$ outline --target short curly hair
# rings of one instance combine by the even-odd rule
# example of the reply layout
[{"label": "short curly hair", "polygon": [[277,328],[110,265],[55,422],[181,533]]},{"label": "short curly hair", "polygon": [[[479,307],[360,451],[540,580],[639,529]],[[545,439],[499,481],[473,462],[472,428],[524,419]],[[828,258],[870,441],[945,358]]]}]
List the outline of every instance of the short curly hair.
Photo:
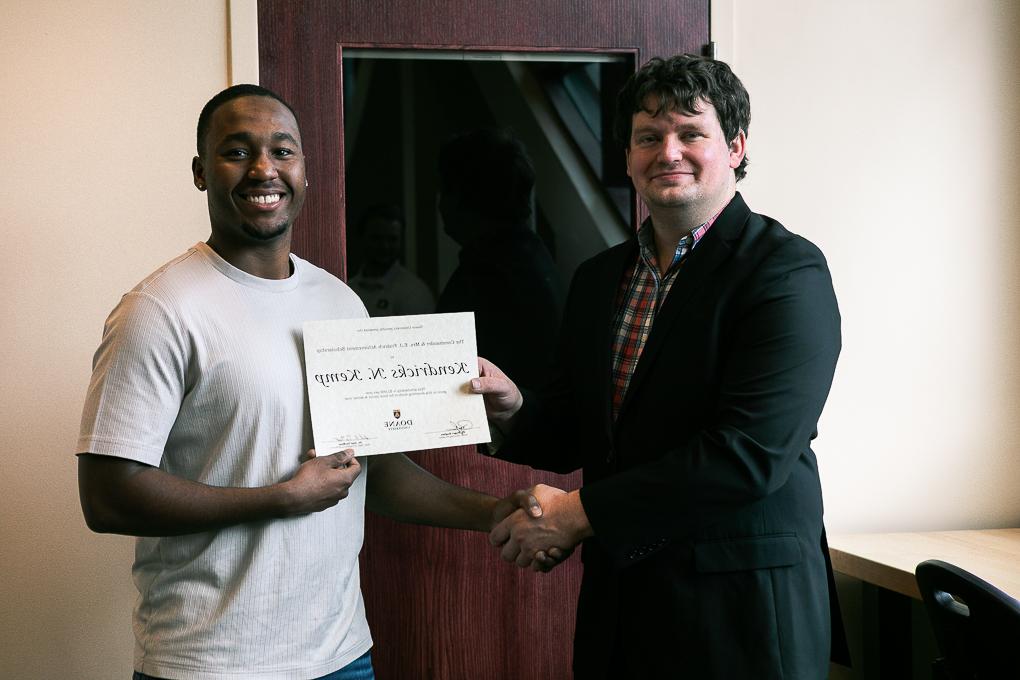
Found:
[{"label": "short curly hair", "polygon": [[[750,106],[749,95],[741,82],[726,63],[709,58],[685,54],[666,59],[652,58],[627,80],[617,97],[615,128],[616,140],[625,148],[629,148],[633,116],[641,110],[654,116],[664,109],[681,111],[690,114],[697,112],[702,101],[708,101],[715,109],[727,141],[734,140],[742,129],[747,136],[750,122]],[[741,180],[746,174],[748,159],[746,155],[735,171],[736,180]],[[654,109],[647,109],[646,102],[650,96],[658,102]]]}]

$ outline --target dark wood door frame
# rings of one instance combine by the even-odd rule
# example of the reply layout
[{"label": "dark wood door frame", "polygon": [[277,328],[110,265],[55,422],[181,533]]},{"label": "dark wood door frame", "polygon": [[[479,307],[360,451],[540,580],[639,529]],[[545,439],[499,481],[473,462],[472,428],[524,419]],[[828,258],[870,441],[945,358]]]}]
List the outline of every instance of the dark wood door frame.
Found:
[{"label": "dark wood door frame", "polygon": [[[345,205],[342,58],[344,49],[357,48],[546,52],[630,53],[638,65],[651,56],[700,51],[709,40],[709,0],[258,0],[260,83],[278,92],[293,105],[300,122],[311,189],[294,236],[293,251],[340,277],[345,277]],[[578,556],[544,577],[501,564],[483,537],[462,532],[406,527],[368,516],[364,559],[376,584],[363,583],[367,607],[379,645],[375,659],[379,677],[410,678],[498,677],[507,680],[556,680],[569,677],[574,598],[581,581]],[[568,490],[580,486],[580,472],[562,479],[463,451],[458,454],[424,454],[418,462],[444,479],[498,495],[542,481]]]}]

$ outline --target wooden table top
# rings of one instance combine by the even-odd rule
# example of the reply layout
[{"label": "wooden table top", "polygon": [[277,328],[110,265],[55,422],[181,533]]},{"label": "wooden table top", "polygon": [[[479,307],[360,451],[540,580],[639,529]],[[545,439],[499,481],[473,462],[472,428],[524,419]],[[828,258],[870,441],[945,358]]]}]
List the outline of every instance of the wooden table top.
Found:
[{"label": "wooden table top", "polygon": [[837,534],[827,537],[834,570],[872,584],[918,599],[920,595],[914,574],[917,564],[928,559],[937,559],[953,564],[974,574],[1014,597],[1020,600],[1020,529],[998,529],[909,533]]}]

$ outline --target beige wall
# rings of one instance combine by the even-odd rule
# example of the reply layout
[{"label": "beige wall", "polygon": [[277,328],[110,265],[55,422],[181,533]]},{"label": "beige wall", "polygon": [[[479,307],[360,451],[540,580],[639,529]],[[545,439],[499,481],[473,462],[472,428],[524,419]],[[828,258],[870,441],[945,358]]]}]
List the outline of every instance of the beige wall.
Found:
[{"label": "beige wall", "polygon": [[165,2],[0,0],[0,148],[5,149],[0,194],[4,248],[0,252],[0,274],[3,292],[0,419],[0,675],[5,678],[129,678],[132,638],[129,617],[135,594],[128,572],[134,546],[131,538],[94,535],[85,530],[77,500],[74,448],[81,404],[104,318],[123,292],[164,261],[209,234],[204,201],[189,183],[195,120],[207,97],[227,84],[227,3],[202,0]]},{"label": "beige wall", "polygon": [[[752,206],[817,242],[829,257],[844,317],[844,351],[817,445],[824,479],[829,526],[836,531],[1020,525],[1019,385],[1020,223],[1016,140],[1020,124],[1016,4],[987,0],[867,2],[730,0],[715,3],[716,39],[752,92],[754,111],[750,149],[753,165],[742,189]],[[194,116],[211,93],[228,83],[230,66],[254,72],[251,59],[228,59],[228,29],[251,51],[251,21],[228,16],[226,2],[55,2],[0,0],[0,71],[4,93],[0,125],[5,164],[0,190],[5,248],[0,252],[3,292],[0,424],[0,676],[124,678],[130,665],[131,539],[87,533],[77,503],[73,446],[91,359],[105,316],[120,294],[157,265],[208,234],[204,204],[189,182]]]}]

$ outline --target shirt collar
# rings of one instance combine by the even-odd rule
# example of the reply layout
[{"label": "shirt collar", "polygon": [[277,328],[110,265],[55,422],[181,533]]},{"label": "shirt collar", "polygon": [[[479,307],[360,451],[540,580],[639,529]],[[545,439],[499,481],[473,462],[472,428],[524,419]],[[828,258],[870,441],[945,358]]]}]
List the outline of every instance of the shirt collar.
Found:
[{"label": "shirt collar", "polygon": [[[672,260],[666,271],[672,270],[678,263],[685,256],[694,248],[707,233],[721,212],[721,210],[708,220],[695,228],[680,240],[674,252]],[[637,236],[641,257],[653,271],[657,271],[655,264],[657,260],[657,252],[654,240],[654,230],[650,215],[639,228]]]}]

